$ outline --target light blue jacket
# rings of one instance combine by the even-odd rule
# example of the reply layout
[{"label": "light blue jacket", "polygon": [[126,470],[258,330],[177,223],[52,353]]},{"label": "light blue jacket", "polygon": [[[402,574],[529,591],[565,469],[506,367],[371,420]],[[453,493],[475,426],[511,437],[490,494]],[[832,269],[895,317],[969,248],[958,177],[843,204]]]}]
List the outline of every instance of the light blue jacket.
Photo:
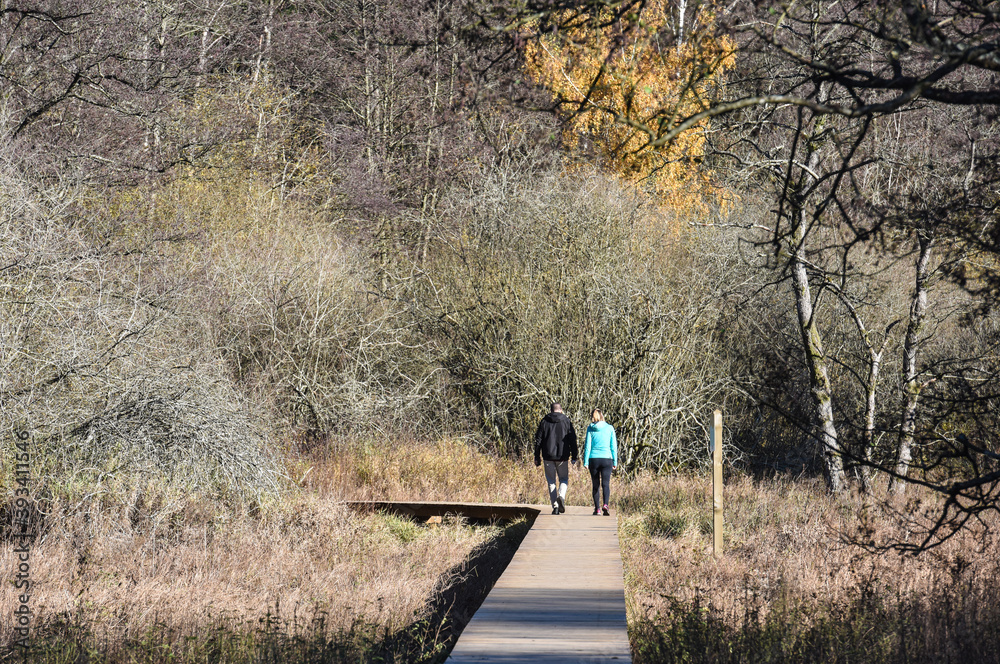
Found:
[{"label": "light blue jacket", "polygon": [[617,452],[617,441],[614,427],[603,420],[589,425],[586,432],[585,446],[583,456],[583,465],[587,466],[590,458],[599,459],[610,458],[616,467],[618,463]]}]

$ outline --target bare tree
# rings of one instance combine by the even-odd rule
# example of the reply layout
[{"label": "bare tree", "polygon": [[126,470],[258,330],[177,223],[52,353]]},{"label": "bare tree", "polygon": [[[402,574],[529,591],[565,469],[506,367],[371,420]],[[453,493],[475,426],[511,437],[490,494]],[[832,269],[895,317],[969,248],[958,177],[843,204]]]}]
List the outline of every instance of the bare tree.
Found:
[{"label": "bare tree", "polygon": [[220,378],[221,363],[178,296],[179,291],[164,274],[163,249],[177,240],[154,235],[150,242],[123,243],[113,236],[93,237],[100,225],[80,216],[75,188],[41,186],[18,171],[12,159],[0,161],[0,252],[5,262],[0,268],[0,346],[3,350],[0,383],[0,428],[3,447],[13,443],[15,431],[28,431],[35,439],[37,490],[79,480],[97,495],[116,484],[157,479],[203,491],[252,496],[276,490],[284,483],[265,428],[250,413],[249,404],[230,382]]},{"label": "bare tree", "polygon": [[[899,3],[895,4],[786,2],[716,4],[715,47],[719,33],[731,36],[738,63],[722,87],[696,84],[713,76],[719,59],[707,58],[691,71],[686,97],[639,120],[610,107],[600,110],[647,134],[646,150],[663,146],[686,131],[713,120],[712,161],[756,187],[766,184],[774,200],[770,237],[755,239],[771,245],[778,277],[791,280],[813,401],[812,415],[825,457],[825,469],[831,490],[842,488],[838,458],[852,455],[836,423],[838,413],[870,442],[887,421],[898,442],[890,465],[877,464],[898,480],[908,479],[913,465],[906,459],[919,437],[925,455],[942,436],[920,414],[928,386],[945,393],[958,387],[935,368],[934,348],[925,326],[929,302],[928,277],[935,273],[982,295],[996,282],[994,271],[969,259],[972,251],[995,253],[996,162],[995,106],[1000,100],[994,72],[1000,67],[996,37],[1000,23],[991,2]],[[857,257],[871,251],[888,251],[891,265],[913,255],[914,287],[901,347],[899,407],[882,406],[896,416],[879,416],[875,388],[886,343],[867,343],[867,389],[865,413],[854,427],[846,393],[829,380],[829,362],[839,362],[824,342],[821,328],[834,329],[823,292],[845,295],[851,285],[878,278],[881,268],[859,271]],[[645,1],[589,2],[528,2],[511,11],[482,11],[481,21],[522,39],[529,24],[532,34],[559,34],[591,26],[618,25],[625,34],[651,5]],[[907,117],[906,128],[924,134],[923,150],[910,149],[903,163],[883,151],[890,124]],[[862,338],[871,327],[855,308],[855,329]],[[946,494],[966,480],[931,483]],[[935,246],[949,248],[932,264],[931,237]],[[675,31],[661,35],[663,47],[679,39]],[[943,309],[937,323],[954,315]],[[918,350],[928,354],[921,368]]]},{"label": "bare tree", "polygon": [[[699,241],[680,243],[656,209],[614,181],[593,174],[573,177],[538,171],[518,172],[508,166],[488,171],[472,193],[448,200],[467,221],[461,230],[437,243],[414,285],[414,313],[424,329],[442,342],[442,363],[454,381],[460,397],[473,408],[484,430],[506,453],[523,453],[547,404],[557,398],[578,422],[598,403],[619,431],[624,465],[630,470],[695,465],[703,460],[704,414],[736,396],[724,355],[716,352],[713,335],[719,312],[718,282],[739,266],[726,258],[726,252],[696,250]],[[713,231],[705,231],[704,244],[718,240]]]}]

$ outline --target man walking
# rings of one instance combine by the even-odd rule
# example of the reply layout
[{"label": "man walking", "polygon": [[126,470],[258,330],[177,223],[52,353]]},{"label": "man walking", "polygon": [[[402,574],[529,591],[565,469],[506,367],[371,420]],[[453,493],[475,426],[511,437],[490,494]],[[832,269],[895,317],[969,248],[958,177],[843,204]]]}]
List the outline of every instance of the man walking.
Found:
[{"label": "man walking", "polygon": [[559,403],[552,403],[551,412],[542,419],[536,432],[534,452],[536,468],[544,462],[544,470],[554,514],[555,515],[565,512],[565,501],[568,485],[568,470],[570,458],[576,464],[578,456],[577,438],[572,423],[564,413]]}]

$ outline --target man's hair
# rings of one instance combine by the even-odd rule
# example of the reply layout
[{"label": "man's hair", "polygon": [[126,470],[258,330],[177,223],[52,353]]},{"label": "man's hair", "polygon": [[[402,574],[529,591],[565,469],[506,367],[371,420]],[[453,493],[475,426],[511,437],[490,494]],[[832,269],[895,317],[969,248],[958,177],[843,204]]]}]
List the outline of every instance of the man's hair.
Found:
[{"label": "man's hair", "polygon": [[560,404],[557,402],[553,402],[551,405],[551,412],[562,412],[562,408]]}]

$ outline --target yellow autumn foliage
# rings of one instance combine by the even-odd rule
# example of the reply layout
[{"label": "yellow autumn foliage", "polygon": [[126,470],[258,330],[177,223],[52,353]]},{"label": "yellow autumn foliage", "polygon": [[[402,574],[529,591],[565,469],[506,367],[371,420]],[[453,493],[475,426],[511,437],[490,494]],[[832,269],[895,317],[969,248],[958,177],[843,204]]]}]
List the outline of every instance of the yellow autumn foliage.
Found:
[{"label": "yellow autumn foliage", "polygon": [[599,16],[585,27],[575,27],[529,41],[525,51],[526,72],[538,84],[548,89],[570,112],[564,139],[571,150],[579,150],[587,138],[606,166],[633,183],[651,191],[662,203],[680,214],[703,212],[711,201],[719,201],[722,192],[711,185],[709,174],[702,166],[707,121],[690,128],[665,145],[655,146],[655,141],[690,116],[706,108],[710,97],[722,85],[724,73],[735,63],[735,45],[729,38],[712,36],[713,13],[702,7],[697,28],[677,42],[664,47],[661,37],[670,20],[665,0],[648,3],[641,15],[631,15],[626,21],[610,22],[610,16]]}]

